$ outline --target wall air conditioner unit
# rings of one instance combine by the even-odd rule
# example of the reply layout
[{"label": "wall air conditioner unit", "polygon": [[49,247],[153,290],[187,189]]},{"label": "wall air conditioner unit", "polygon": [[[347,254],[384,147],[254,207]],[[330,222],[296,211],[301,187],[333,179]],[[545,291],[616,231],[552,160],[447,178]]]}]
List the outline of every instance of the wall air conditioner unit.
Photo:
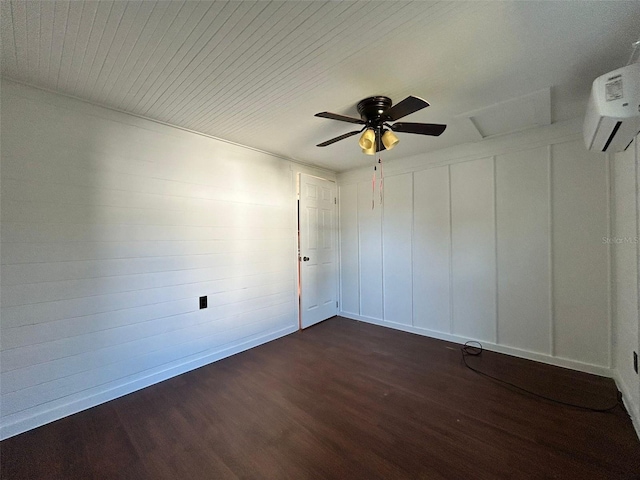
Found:
[{"label": "wall air conditioner unit", "polygon": [[582,131],[587,149],[604,152],[617,152],[626,150],[640,130],[640,63],[634,63],[596,78],[593,84]]}]

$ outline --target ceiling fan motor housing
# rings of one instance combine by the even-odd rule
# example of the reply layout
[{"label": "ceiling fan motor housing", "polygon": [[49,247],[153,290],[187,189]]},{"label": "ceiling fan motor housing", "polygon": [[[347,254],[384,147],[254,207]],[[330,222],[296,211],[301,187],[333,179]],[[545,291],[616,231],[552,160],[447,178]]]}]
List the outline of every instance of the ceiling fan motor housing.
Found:
[{"label": "ceiling fan motor housing", "polygon": [[381,126],[385,120],[383,117],[383,113],[391,107],[392,103],[390,98],[383,96],[374,96],[362,100],[357,104],[357,108],[362,120],[366,122],[367,127],[377,128]]}]

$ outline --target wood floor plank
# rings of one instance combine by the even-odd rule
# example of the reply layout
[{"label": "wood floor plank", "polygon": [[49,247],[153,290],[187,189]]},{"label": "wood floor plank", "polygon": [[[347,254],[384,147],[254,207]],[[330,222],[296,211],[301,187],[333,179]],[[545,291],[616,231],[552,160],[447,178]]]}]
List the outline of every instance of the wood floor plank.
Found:
[{"label": "wood floor plank", "polygon": [[[254,478],[293,479],[458,479],[463,478],[486,479],[640,479],[640,444],[626,412],[620,407],[609,413],[597,413],[559,405],[523,393],[472,372],[463,365],[459,345],[337,317],[307,329],[6,440],[0,443],[2,479],[87,479],[91,478],[170,479]],[[467,359],[476,368],[550,397],[600,408],[616,401],[617,391],[613,380],[485,351],[481,357]]]}]

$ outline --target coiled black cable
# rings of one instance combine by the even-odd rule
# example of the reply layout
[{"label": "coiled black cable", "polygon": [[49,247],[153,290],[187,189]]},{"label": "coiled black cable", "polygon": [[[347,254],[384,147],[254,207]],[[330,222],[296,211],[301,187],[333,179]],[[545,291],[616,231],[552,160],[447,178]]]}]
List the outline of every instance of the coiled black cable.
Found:
[{"label": "coiled black cable", "polygon": [[467,357],[472,356],[480,357],[483,352],[483,347],[481,343],[476,341],[467,341],[461,348],[462,358],[466,367],[478,374],[531,395],[551,402],[571,407],[593,412],[609,412],[622,405],[621,397],[619,393],[616,403],[611,406],[603,408],[594,408],[563,401],[546,396],[532,391],[508,381],[499,378],[481,371],[476,368],[469,365],[467,361]]}]

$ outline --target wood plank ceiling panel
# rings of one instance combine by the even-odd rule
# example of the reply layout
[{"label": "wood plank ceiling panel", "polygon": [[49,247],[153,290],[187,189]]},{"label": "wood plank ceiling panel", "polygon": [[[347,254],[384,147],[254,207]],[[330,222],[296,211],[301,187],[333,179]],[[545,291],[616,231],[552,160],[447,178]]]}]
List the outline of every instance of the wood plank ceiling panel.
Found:
[{"label": "wood plank ceiling panel", "polygon": [[160,60],[161,69],[158,74],[152,73],[142,87],[143,92],[139,95],[129,104],[125,108],[134,110],[143,114],[147,112],[149,107],[155,99],[164,94],[169,85],[180,75],[185,68],[189,68],[197,55],[206,45],[207,40],[213,32],[217,31],[224,25],[228,18],[239,10],[243,12],[250,8],[250,4],[242,2],[224,4],[221,8],[215,3],[197,23],[182,44],[167,61],[167,57]]},{"label": "wood plank ceiling panel", "polygon": [[92,90],[98,75],[100,75],[105,62],[108,51],[112,48],[117,32],[127,10],[134,10],[130,6],[134,6],[139,2],[128,2],[114,1],[105,22],[101,24],[101,28],[98,35],[92,37],[98,41],[91,45],[92,49],[92,54],[85,63],[85,73],[82,77],[82,84],[78,85],[75,94],[82,97],[92,98]]},{"label": "wood plank ceiling panel", "polygon": [[71,2],[69,1],[60,1],[55,3],[54,14],[54,20],[50,39],[51,43],[51,47],[47,69],[47,83],[51,85],[57,85],[58,81],[63,50],[65,41],[67,37],[66,32],[68,24],[68,18]]},{"label": "wood plank ceiling panel", "polygon": [[446,0],[394,2],[363,1],[299,1],[7,0],[2,3],[2,75],[7,78],[276,153],[339,169],[358,165],[359,150],[346,141],[326,149],[317,149],[314,144],[345,132],[344,125],[314,118],[313,113],[325,109],[355,116],[355,104],[365,96],[383,94],[397,101],[410,94],[426,97],[433,106],[412,116],[408,121],[443,122],[451,125],[439,139],[402,136],[402,148],[385,154],[388,159],[475,140],[455,125],[459,114],[557,85],[554,110],[567,118],[575,115],[577,92],[588,93],[589,79],[618,66],[628,55],[628,44],[637,37],[638,2],[614,2],[584,6],[579,2],[470,2]]},{"label": "wood plank ceiling panel", "polygon": [[[283,88],[292,95],[295,91],[290,88],[292,83],[303,85],[304,80],[301,76],[301,68],[318,61],[317,55],[323,53],[323,47],[332,36],[337,37],[347,29],[349,24],[347,19],[362,14],[362,21],[380,11],[381,3],[367,10],[361,5],[347,3],[339,9],[325,5],[294,28],[287,31],[287,35],[271,48],[258,64],[253,65],[251,71],[237,82],[237,78],[232,78],[230,82],[218,88],[218,92],[223,90],[230,92],[217,107],[227,109],[229,113],[225,120],[225,129],[231,129],[233,122],[239,114],[247,122],[261,117],[266,121],[272,121],[259,113],[272,103],[275,93],[274,87],[280,92]],[[209,102],[191,113],[192,129],[206,129],[214,126],[217,119],[209,117],[208,113],[214,105]],[[315,77],[315,71],[309,70],[305,75]],[[244,113],[249,108],[248,116]]]},{"label": "wood plank ceiling panel", "polygon": [[115,63],[119,58],[125,42],[130,49],[130,46],[137,36],[137,31],[132,32],[134,24],[144,26],[148,20],[150,15],[155,5],[143,2],[130,2],[126,4],[126,9],[117,28],[110,47],[107,52],[101,67],[93,80],[93,85],[91,91],[93,98],[97,97],[104,87],[110,77]]},{"label": "wood plank ceiling panel", "polygon": [[14,55],[16,58],[16,75],[23,76],[28,72],[29,64],[28,51],[27,46],[26,7],[26,3],[10,3],[10,16],[13,26],[12,33],[13,39]]},{"label": "wood plank ceiling panel", "polygon": [[16,47],[15,40],[14,23],[12,19],[12,5],[8,2],[0,2],[0,30],[2,33],[2,69],[3,73],[16,76],[18,71]]},{"label": "wood plank ceiling panel", "polygon": [[[273,4],[264,3],[257,8],[249,4],[236,4],[231,8],[226,8],[218,14],[214,25],[209,28],[207,34],[212,28],[216,32],[212,35],[203,35],[197,52],[193,55],[182,61],[172,73],[170,79],[161,86],[162,96],[157,94],[144,107],[145,114],[151,111],[156,115],[163,111],[162,107],[173,99],[181,94],[183,87],[190,77],[205,65],[210,62],[209,58],[213,57],[213,61],[221,62],[224,57],[230,55],[233,50],[234,41],[240,37],[243,42],[247,31],[256,28],[256,24],[266,22],[277,13],[280,5],[270,8]],[[231,5],[226,3],[225,7]]]},{"label": "wood plank ceiling panel", "polygon": [[55,20],[55,12],[56,4],[53,2],[38,2],[40,7],[40,17],[33,22],[39,20],[38,24],[30,28],[30,22],[27,23],[27,36],[26,41],[29,42],[29,37],[33,35],[38,37],[40,43],[38,61],[38,67],[34,74],[33,78],[44,82],[48,82],[49,71],[49,67],[51,60],[51,44],[53,40],[53,23]]},{"label": "wood plank ceiling panel", "polygon": [[113,9],[114,2],[105,1],[103,2],[97,2],[97,8],[91,22],[89,34],[82,52],[82,58],[79,69],[69,93],[85,98],[90,98],[87,96],[83,96],[82,93],[86,93],[85,87],[92,68],[95,62],[99,47]]},{"label": "wood plank ceiling panel", "polygon": [[67,15],[67,19],[65,27],[62,49],[55,82],[55,89],[60,90],[62,86],[66,84],[71,66],[73,61],[73,57],[82,23],[81,23],[84,10],[84,3],[75,1],[77,2],[69,2],[69,9]]},{"label": "wood plank ceiling panel", "polygon": [[11,17],[3,31],[5,55],[16,60],[5,62],[4,73],[9,77],[124,110],[207,132],[238,131],[246,120],[256,123],[271,121],[259,113],[274,105],[297,101],[317,79],[318,70],[330,69],[369,45],[380,35],[378,28],[382,24],[393,30],[415,17],[415,10],[404,4],[385,2],[120,2],[17,1],[8,4]]},{"label": "wood plank ceiling panel", "polygon": [[[227,21],[224,35],[217,35],[210,40],[210,44],[216,41],[214,45],[208,45],[207,52],[202,54],[202,60],[197,62],[195,68],[181,75],[180,82],[176,82],[168,91],[172,95],[167,95],[152,106],[159,116],[173,116],[178,111],[188,110],[185,101],[196,95],[203,97],[213,92],[206,87],[215,86],[227,86],[230,75],[240,72],[234,76],[242,75],[247,70],[239,71],[244,65],[253,63],[259,56],[267,53],[271,45],[270,38],[278,35],[285,31],[288,25],[301,11],[308,10],[314,4],[289,2],[270,12],[262,12],[244,25],[232,25]],[[241,29],[237,34],[233,32]],[[276,21],[271,21],[274,16]],[[225,90],[227,97],[229,92]]]},{"label": "wood plank ceiling panel", "polygon": [[[26,38],[25,39],[26,44],[27,64],[27,74],[32,78],[37,78],[40,55],[40,2],[31,2],[24,5],[26,18],[25,19]],[[19,8],[17,4],[15,8]]]},{"label": "wood plank ceiling panel", "polygon": [[[316,91],[335,80],[328,72],[334,71],[347,59],[355,58],[359,53],[367,58],[368,67],[372,72],[377,70],[372,49],[377,43],[378,30],[383,26],[390,30],[399,29],[416,18],[414,12],[405,5],[394,5],[390,2],[381,2],[372,6],[368,6],[363,13],[357,10],[339,16],[332,27],[322,35],[322,39],[313,43],[306,48],[297,50],[282,71],[277,71],[266,81],[262,81],[255,92],[258,96],[262,90],[270,93],[261,103],[254,102],[251,106],[235,109],[244,96],[231,96],[226,106],[237,113],[231,115],[224,127],[219,127],[210,121],[204,125],[196,124],[191,127],[196,130],[217,127],[229,134],[248,127],[257,128],[274,120],[266,118],[258,112],[275,106],[279,112],[283,105],[294,105],[306,96],[308,91]],[[341,58],[336,58],[333,53],[337,50],[342,50]],[[319,28],[327,27],[323,22]]]},{"label": "wood plank ceiling panel", "polygon": [[87,45],[99,4],[98,2],[74,2],[73,7],[74,12],[73,19],[77,14],[76,10],[80,7],[80,16],[77,27],[67,29],[67,33],[71,36],[65,43],[71,48],[71,55],[69,59],[69,54],[63,56],[64,60],[61,64],[61,70],[57,88],[60,92],[71,94],[73,93],[73,87],[76,83],[78,79],[87,47]]},{"label": "wood plank ceiling panel", "polygon": [[192,21],[205,15],[211,7],[205,3],[191,2],[182,3],[172,2],[168,5],[163,1],[164,9],[156,8],[151,20],[140,30],[137,41],[128,58],[125,62],[119,75],[104,95],[105,101],[110,101],[118,108],[124,110],[140,91],[144,82],[152,75],[158,75],[163,65],[162,58],[172,58],[191,32],[188,26]]}]

